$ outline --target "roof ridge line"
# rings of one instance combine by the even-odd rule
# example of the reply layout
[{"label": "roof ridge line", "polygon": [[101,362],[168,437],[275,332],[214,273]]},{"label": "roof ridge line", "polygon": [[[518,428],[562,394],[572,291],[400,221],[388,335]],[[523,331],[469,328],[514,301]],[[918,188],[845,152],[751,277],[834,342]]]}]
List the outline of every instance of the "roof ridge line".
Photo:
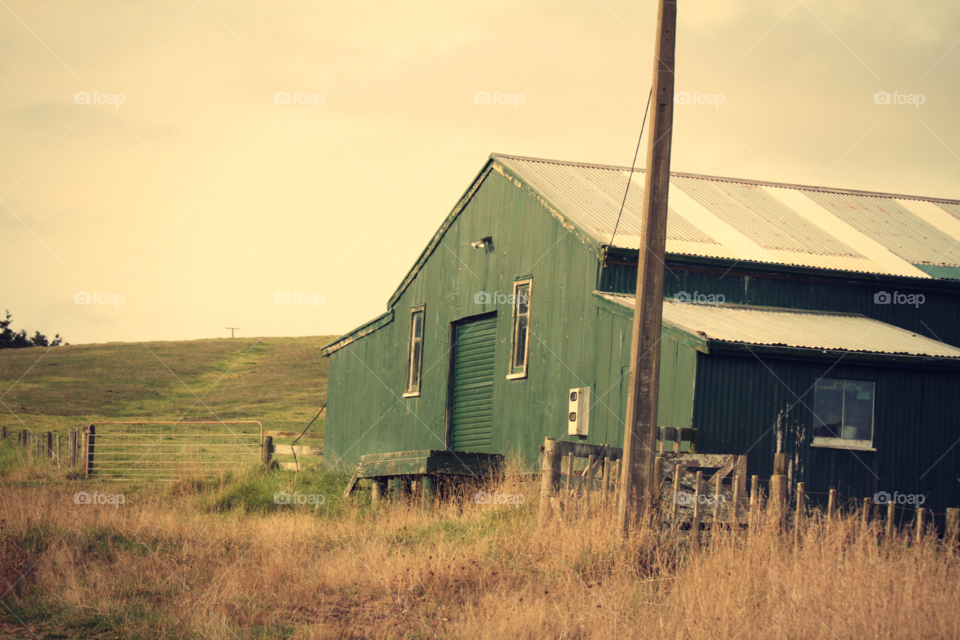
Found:
[{"label": "roof ridge line", "polygon": [[[821,186],[767,181],[671,171],[671,176],[719,182],[727,182],[760,186],[767,186],[805,191],[809,191],[894,199],[904,199],[960,205],[960,200],[956,199],[930,197],[892,193],[849,189]],[[630,167],[622,166],[556,160],[496,153],[492,153],[491,158],[501,158],[566,166],[571,166],[619,171],[630,171]],[[645,169],[638,167],[633,169],[633,173],[645,173]]]}]

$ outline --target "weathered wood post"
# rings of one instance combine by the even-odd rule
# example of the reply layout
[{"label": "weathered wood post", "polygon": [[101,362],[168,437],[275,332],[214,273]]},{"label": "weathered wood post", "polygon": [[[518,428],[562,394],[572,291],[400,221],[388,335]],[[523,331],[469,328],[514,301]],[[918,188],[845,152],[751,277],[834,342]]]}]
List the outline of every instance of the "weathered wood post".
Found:
[{"label": "weathered wood post", "polygon": [[862,525],[865,529],[869,526],[871,518],[871,512],[873,500],[868,497],[864,499],[862,514]]},{"label": "weathered wood post", "polygon": [[95,467],[94,461],[95,451],[96,432],[94,424],[90,424],[85,429],[85,443],[83,459],[84,461],[84,475],[88,477],[94,474]]},{"label": "weathered wood post", "polygon": [[45,457],[49,458],[53,458],[53,435],[51,431],[47,431],[46,434],[46,455]]},{"label": "weathered wood post", "polygon": [[719,520],[719,504],[721,493],[721,484],[722,480],[718,474],[716,474],[715,480],[713,488],[714,492],[713,497],[713,501],[712,518],[713,522],[712,526],[716,527]]},{"label": "weathered wood post", "polygon": [[697,471],[696,476],[694,498],[693,513],[691,527],[691,532],[695,543],[699,545],[700,539],[701,502],[701,496],[703,484],[703,475],[702,471]]},{"label": "weathered wood post", "polygon": [[732,488],[732,506],[730,516],[730,520],[733,528],[735,529],[738,524],[738,507],[740,496],[740,476],[734,476]]},{"label": "weathered wood post", "polygon": [[434,506],[436,494],[436,488],[435,479],[429,475],[423,475],[421,478],[421,483],[422,505],[424,511],[430,511]]},{"label": "weathered wood post", "polygon": [[566,493],[572,496],[572,480],[574,473],[574,457],[573,452],[568,452],[567,476],[566,483]]},{"label": "weathered wood post", "polygon": [[604,458],[603,469],[602,499],[604,509],[608,503],[608,496],[611,467],[611,461],[609,456]]},{"label": "weathered wood post", "polygon": [[61,455],[60,438],[60,434],[56,434],[56,454],[57,466],[60,467],[61,465]]},{"label": "weathered wood post", "polygon": [[397,503],[402,503],[404,496],[403,477],[393,476],[388,479],[390,500]]},{"label": "weathered wood post", "polygon": [[7,427],[5,425],[1,425],[3,426],[0,426],[0,433],[2,433],[2,439],[5,440],[7,439],[8,435],[7,431]]},{"label": "weathered wood post", "polygon": [[385,479],[376,477],[372,479],[371,492],[371,496],[372,503],[377,504],[387,499],[387,483]]},{"label": "weathered wood post", "polygon": [[676,526],[678,508],[678,504],[680,493],[680,475],[681,465],[674,465],[673,492],[673,497],[670,509],[670,527],[672,528]]},{"label": "weathered wood post", "polygon": [[769,508],[773,516],[773,521],[778,528],[782,526],[784,522],[786,513],[786,475],[775,475],[770,477],[770,503]]},{"label": "weathered wood post", "polygon": [[798,544],[800,536],[801,522],[805,517],[806,513],[805,492],[805,483],[800,481],[797,485],[797,502],[795,518],[795,543]]},{"label": "weathered wood post", "polygon": [[786,453],[776,453],[774,460],[774,471],[773,475],[785,476],[787,475],[788,457]]},{"label": "weathered wood post", "polygon": [[69,459],[69,467],[72,469],[76,467],[77,463],[78,434],[76,430],[70,430],[69,435],[68,453]]},{"label": "weathered wood post", "polygon": [[885,536],[887,540],[892,540],[895,532],[895,512],[896,508],[894,500],[889,500],[887,506],[887,514],[885,526]]},{"label": "weathered wood post", "polygon": [[956,545],[958,541],[958,533],[960,533],[960,509],[954,508],[948,508],[946,512],[946,525],[944,541],[948,548],[953,549]]},{"label": "weathered wood post", "polygon": [[554,438],[546,437],[541,462],[541,494],[539,520],[541,524],[548,519],[554,503],[561,469],[561,457],[556,447],[557,443]]},{"label": "weathered wood post", "polygon": [[268,435],[263,437],[261,452],[261,456],[262,464],[266,466],[270,466],[273,447],[273,437]]},{"label": "weathered wood post", "polygon": [[751,533],[752,529],[756,524],[759,506],[759,477],[754,474],[751,478],[750,501],[748,519],[748,538]]},{"label": "weathered wood post", "polygon": [[836,515],[837,497],[837,493],[838,493],[836,489],[829,489],[828,508],[828,519],[833,520]]},{"label": "weathered wood post", "polygon": [[924,524],[926,509],[922,507],[917,509],[916,524],[916,544],[922,544],[924,535]]}]

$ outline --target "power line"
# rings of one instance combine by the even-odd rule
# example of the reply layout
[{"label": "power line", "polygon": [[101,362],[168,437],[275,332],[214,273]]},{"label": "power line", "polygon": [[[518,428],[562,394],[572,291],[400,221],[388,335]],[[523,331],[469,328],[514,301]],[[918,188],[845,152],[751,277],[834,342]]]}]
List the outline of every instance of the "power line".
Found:
[{"label": "power line", "polygon": [[610,245],[613,246],[613,241],[617,231],[619,224],[622,215],[632,179],[632,175],[638,155],[644,129],[652,96],[653,89],[651,88],[646,107],[640,134],[633,161],[630,174],[627,184],[624,197],[614,230],[610,240]]}]

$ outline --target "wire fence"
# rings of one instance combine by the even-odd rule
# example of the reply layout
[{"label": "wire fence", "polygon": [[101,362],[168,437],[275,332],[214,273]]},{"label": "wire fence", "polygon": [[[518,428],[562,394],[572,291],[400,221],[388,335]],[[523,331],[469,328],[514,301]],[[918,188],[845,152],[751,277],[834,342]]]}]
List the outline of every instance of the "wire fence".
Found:
[{"label": "wire fence", "polygon": [[85,427],[80,448],[80,461],[85,475],[106,479],[151,480],[173,480],[190,476],[209,476],[239,469],[262,462],[264,437],[262,423],[255,421],[181,422],[101,422]]}]

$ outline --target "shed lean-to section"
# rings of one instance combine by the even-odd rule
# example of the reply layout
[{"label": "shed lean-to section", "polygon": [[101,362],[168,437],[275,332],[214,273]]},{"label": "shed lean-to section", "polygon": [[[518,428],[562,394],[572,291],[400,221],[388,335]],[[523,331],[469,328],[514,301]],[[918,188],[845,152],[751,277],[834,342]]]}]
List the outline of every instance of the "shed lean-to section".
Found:
[{"label": "shed lean-to section", "polygon": [[[699,453],[749,454],[749,474],[770,475],[774,450],[791,454],[791,476],[814,492],[835,488],[860,498],[880,490],[925,493],[929,506],[958,504],[958,411],[960,336],[960,202],[676,174],[671,183],[661,369],[659,425],[697,429]],[[620,447],[622,442],[643,178],[629,169],[492,155],[388,303],[388,312],[323,349],[331,359],[325,453],[329,462],[355,466],[361,455],[444,449],[518,455],[533,463],[545,436]],[[814,438],[814,430],[825,428],[814,409],[831,392],[821,378],[855,391],[874,414],[869,439],[843,442],[844,424],[836,428],[833,439]],[[517,283],[529,283],[530,302],[525,373],[513,366],[515,309],[510,298]],[[568,391],[591,387],[588,436],[567,436]],[[422,313],[421,367],[415,390],[410,387],[414,313]],[[699,295],[722,301],[718,308],[668,302]],[[633,180],[616,237],[612,236],[627,180]],[[899,299],[921,295],[922,304],[904,304]],[[724,334],[724,323],[749,335]]]}]

